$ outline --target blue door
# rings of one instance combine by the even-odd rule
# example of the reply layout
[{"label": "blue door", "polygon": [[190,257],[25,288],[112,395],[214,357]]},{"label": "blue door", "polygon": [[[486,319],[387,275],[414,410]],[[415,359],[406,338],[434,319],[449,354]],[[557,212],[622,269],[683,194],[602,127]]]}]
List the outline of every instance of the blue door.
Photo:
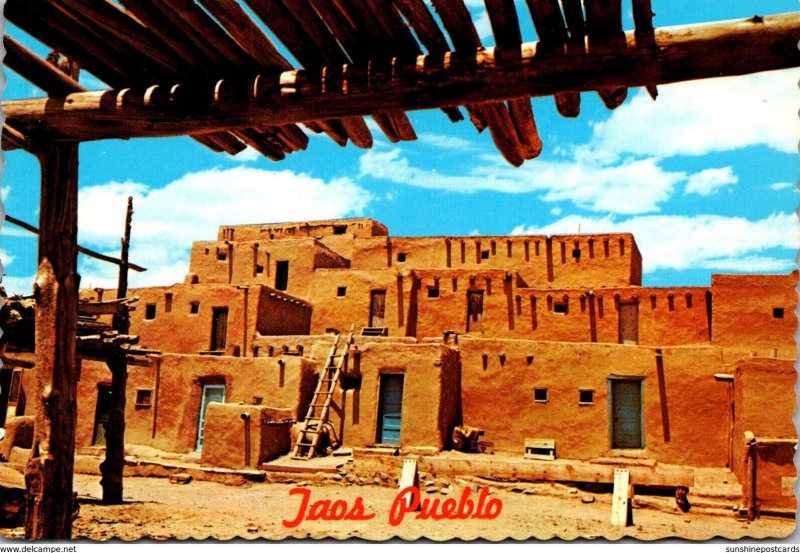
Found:
[{"label": "blue door", "polygon": [[196,448],[197,451],[201,451],[203,443],[205,418],[208,404],[211,402],[215,402],[224,403],[225,397],[225,385],[203,385],[202,389],[201,402],[198,425],[198,434]]},{"label": "blue door", "polygon": [[610,413],[612,418],[611,425],[611,438],[612,448],[619,449],[639,449],[643,448],[642,427],[642,405],[641,401],[642,391],[642,381],[630,379],[610,379],[611,404]]},{"label": "blue door", "polygon": [[400,445],[401,419],[404,379],[404,375],[393,374],[381,375],[380,392],[379,419],[377,442],[381,444],[394,445]]}]

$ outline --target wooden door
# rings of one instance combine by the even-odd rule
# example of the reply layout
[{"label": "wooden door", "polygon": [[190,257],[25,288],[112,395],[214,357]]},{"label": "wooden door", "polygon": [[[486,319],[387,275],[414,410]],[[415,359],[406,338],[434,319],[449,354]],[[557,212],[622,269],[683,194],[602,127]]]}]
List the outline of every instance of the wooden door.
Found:
[{"label": "wooden door", "polygon": [[371,293],[370,308],[370,321],[369,326],[373,328],[381,328],[385,326],[385,311],[386,291],[382,290],[373,290]]},{"label": "wooden door", "polygon": [[111,399],[112,393],[110,385],[98,385],[98,392],[95,415],[95,420],[93,440],[93,445],[100,446],[105,446],[106,442],[105,435],[105,425],[108,421],[111,407]]},{"label": "wooden door", "polygon": [[467,317],[466,332],[480,332],[482,329],[483,299],[483,291],[468,291],[467,306]]},{"label": "wooden door", "polygon": [[381,376],[377,443],[389,445],[400,445],[401,419],[404,383],[404,375],[398,374],[388,374]]},{"label": "wooden door", "polygon": [[225,385],[218,385],[203,385],[202,389],[200,410],[198,424],[198,434],[196,448],[197,451],[201,451],[203,443],[205,418],[208,404],[212,402],[224,403],[225,399]]},{"label": "wooden door", "polygon": [[210,349],[213,351],[220,351],[225,349],[227,333],[228,307],[217,307],[212,309],[212,318],[211,341]]},{"label": "wooden door", "polygon": [[611,425],[611,444],[614,449],[643,449],[642,392],[642,381],[630,379],[611,379],[610,384],[610,414],[612,418]]},{"label": "wooden door", "polygon": [[624,344],[638,344],[638,303],[621,303],[619,306],[619,343]]}]

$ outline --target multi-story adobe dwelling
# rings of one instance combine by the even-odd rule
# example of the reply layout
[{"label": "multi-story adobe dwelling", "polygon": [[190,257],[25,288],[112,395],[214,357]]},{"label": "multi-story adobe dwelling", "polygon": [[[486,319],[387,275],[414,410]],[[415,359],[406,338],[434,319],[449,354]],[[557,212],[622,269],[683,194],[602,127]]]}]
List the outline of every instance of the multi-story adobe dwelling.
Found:
[{"label": "multi-story adobe dwelling", "polygon": [[[335,388],[327,423],[330,441],[352,447],[393,447],[405,452],[449,449],[454,426],[464,424],[482,429],[496,451],[523,455],[526,440],[546,439],[557,458],[581,460],[624,458],[691,467],[727,467],[744,483],[757,455],[759,502],[794,508],[794,465],[785,445],[794,441],[796,290],[799,275],[713,275],[710,287],[642,288],[642,259],[632,234],[537,236],[393,237],[380,222],[366,218],[221,227],[217,240],[193,243],[188,276],[182,284],[130,290],[138,298],[130,329],[145,347],[162,352],[148,365],[129,367],[126,442],[179,452],[203,449],[203,460],[234,466],[255,466],[265,458],[240,445],[246,409],[262,409],[260,440],[278,419],[304,420],[336,333],[356,327],[347,365]],[[102,445],[109,371],[103,364],[84,361],[79,386],[78,447]],[[28,383],[27,371],[4,369],[0,413],[21,414],[15,403]],[[116,297],[113,290],[86,290],[82,297],[99,300]],[[217,403],[236,404],[235,409],[220,409]],[[280,449],[289,450],[286,436]]]}]

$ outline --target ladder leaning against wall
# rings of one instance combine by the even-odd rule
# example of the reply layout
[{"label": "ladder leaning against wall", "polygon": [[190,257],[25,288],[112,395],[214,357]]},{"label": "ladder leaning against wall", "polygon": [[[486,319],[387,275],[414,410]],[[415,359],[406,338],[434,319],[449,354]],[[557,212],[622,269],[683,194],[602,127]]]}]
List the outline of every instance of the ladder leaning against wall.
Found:
[{"label": "ladder leaning against wall", "polygon": [[347,337],[342,343],[342,334],[337,334],[328,356],[323,370],[310,404],[299,436],[292,453],[292,459],[310,459],[314,457],[324,426],[327,422],[331,403],[342,372],[345,366],[347,354],[350,346],[353,342],[354,328],[352,324]]}]

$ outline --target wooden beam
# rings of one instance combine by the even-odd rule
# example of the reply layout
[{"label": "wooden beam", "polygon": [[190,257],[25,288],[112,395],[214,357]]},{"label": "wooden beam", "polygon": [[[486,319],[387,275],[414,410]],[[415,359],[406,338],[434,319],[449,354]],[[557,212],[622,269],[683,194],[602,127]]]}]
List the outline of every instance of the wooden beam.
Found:
[{"label": "wooden beam", "polygon": [[28,136],[41,135],[57,141],[180,135],[195,132],[211,132],[258,125],[280,125],[300,121],[348,117],[388,110],[414,110],[476,102],[494,102],[523,97],[545,96],[564,91],[643,86],[649,83],[662,84],[714,77],[739,75],[800,66],[800,53],[795,46],[800,27],[800,14],[796,13],[661,29],[656,32],[657,54],[637,50],[633,31],[626,34],[627,50],[619,52],[589,53],[556,59],[537,55],[536,43],[523,45],[519,62],[497,65],[492,48],[468,55],[448,54],[440,64],[427,64],[424,56],[413,66],[396,66],[392,75],[371,75],[367,86],[363,81],[346,92],[328,88],[321,94],[322,80],[304,70],[284,72],[279,81],[292,84],[288,89],[275,83],[273,90],[249,101],[224,102],[206,106],[194,106],[189,101],[177,101],[168,94],[139,94],[125,102],[121,91],[83,92],[56,99],[13,100],[2,103],[9,124]]},{"label": "wooden beam", "polygon": [[46,147],[39,155],[41,174],[40,225],[37,277],[34,284],[36,353],[35,390],[31,399],[36,415],[31,455],[25,470],[26,489],[28,493],[25,538],[32,540],[52,539],[70,540],[73,514],[73,475],[78,375],[76,357],[76,337],[79,278],[76,269],[76,253],[78,197],[78,144],[59,144]]},{"label": "wooden beam", "polygon": [[[81,246],[77,244],[76,248],[78,252],[93,258],[103,261],[119,265],[123,262],[119,259],[118,259],[102,254]],[[6,214],[4,219],[8,222],[38,235],[40,230],[38,228],[10,215]],[[143,267],[129,262],[127,264],[130,269],[139,272],[143,272],[147,270]]]},{"label": "wooden beam", "polygon": [[59,96],[73,92],[88,90],[52,64],[41,58],[10,36],[4,34],[3,41],[6,51],[4,61],[5,65],[42,90],[50,95]]}]

